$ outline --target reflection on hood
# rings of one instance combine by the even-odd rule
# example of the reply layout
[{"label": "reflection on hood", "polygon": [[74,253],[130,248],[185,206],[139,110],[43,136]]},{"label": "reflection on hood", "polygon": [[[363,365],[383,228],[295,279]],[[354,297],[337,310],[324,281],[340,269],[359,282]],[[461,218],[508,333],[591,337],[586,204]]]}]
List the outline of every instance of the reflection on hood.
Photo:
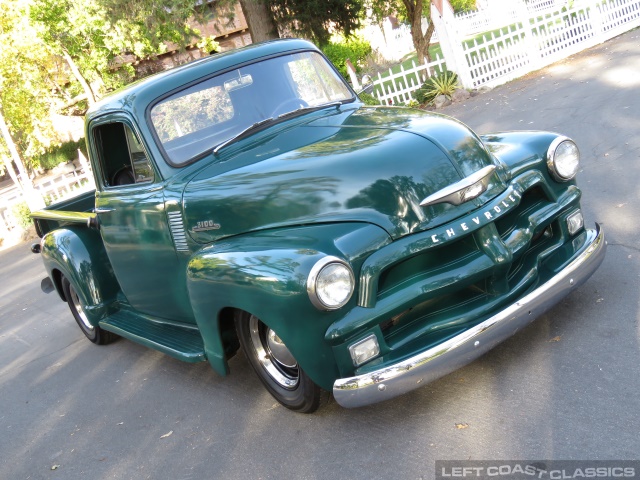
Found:
[{"label": "reflection on hood", "polygon": [[[188,185],[184,194],[186,224],[194,240],[205,243],[238,233],[281,226],[333,222],[364,222],[378,225],[395,238],[445,223],[476,208],[504,189],[499,168],[486,193],[475,200],[456,207],[445,203],[421,208],[420,200],[490,164],[496,164],[477,137],[464,125],[450,118],[414,110],[382,107],[357,109],[326,115],[314,121],[278,129],[272,134],[267,131],[261,138],[233,155],[204,169]],[[198,228],[198,222],[209,222],[217,228]]]}]

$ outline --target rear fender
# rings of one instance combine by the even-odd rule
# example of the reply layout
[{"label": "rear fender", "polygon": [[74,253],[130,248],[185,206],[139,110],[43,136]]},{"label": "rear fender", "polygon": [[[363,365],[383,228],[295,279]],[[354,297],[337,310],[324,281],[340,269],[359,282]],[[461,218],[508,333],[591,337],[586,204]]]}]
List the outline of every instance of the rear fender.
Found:
[{"label": "rear fender", "polygon": [[107,315],[109,305],[114,302],[120,289],[117,281],[114,275],[100,235],[98,231],[84,227],[69,226],[51,231],[44,236],[41,243],[42,247],[41,253],[46,270],[62,300],[66,301],[62,288],[61,276],[64,275],[73,284],[84,307],[85,312],[91,324],[97,325],[99,321]]},{"label": "rear fender", "polygon": [[351,263],[357,280],[360,265],[371,252],[390,242],[389,236],[379,227],[360,222],[274,230],[235,237],[202,249],[191,258],[187,271],[189,293],[196,319],[204,340],[207,357],[214,368],[223,375],[228,372],[219,325],[220,314],[226,307],[242,310],[257,316],[280,336],[305,372],[320,386],[329,389],[339,374],[331,347],[323,340],[328,327],[356,305],[358,295],[353,295],[348,304],[336,311],[320,311],[311,304],[307,291],[307,279],[312,268],[318,260],[330,254]]}]

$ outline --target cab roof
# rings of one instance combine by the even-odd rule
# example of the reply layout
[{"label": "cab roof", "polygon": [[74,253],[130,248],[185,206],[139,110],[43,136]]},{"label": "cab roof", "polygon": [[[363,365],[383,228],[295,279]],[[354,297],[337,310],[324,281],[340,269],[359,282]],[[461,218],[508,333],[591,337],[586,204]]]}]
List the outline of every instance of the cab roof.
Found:
[{"label": "cab roof", "polygon": [[296,51],[313,50],[318,51],[317,47],[310,42],[298,39],[278,39],[248,46],[203,58],[186,64],[148,77],[116,91],[108,95],[91,107],[87,113],[86,118],[87,123],[96,117],[106,113],[117,111],[127,111],[138,118],[142,119],[149,104],[165,94],[197,81],[242,64],[253,63],[260,59]]}]

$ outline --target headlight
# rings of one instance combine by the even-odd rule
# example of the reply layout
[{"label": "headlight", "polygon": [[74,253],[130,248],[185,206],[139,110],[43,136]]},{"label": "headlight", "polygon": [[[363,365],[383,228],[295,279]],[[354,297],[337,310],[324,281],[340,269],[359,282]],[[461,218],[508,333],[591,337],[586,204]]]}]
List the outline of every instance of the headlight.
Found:
[{"label": "headlight", "polygon": [[579,151],[577,146],[573,141],[566,137],[557,137],[551,144],[547,153],[547,162],[548,168],[553,178],[559,181],[568,181],[575,177],[578,171],[579,163]]},{"label": "headlight", "polygon": [[307,281],[307,289],[310,299],[314,306],[322,310],[332,310],[337,309],[345,305],[350,299],[354,289],[354,278],[352,270],[343,260],[331,256],[327,256],[316,263],[312,268]]}]

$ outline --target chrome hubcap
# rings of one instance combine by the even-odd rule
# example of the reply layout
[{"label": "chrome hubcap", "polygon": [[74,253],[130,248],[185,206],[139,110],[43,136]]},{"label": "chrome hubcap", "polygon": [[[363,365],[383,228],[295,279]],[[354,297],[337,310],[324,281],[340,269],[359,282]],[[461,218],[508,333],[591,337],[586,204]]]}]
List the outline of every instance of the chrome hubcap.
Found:
[{"label": "chrome hubcap", "polygon": [[277,334],[263,323],[256,317],[252,315],[249,321],[250,333],[252,344],[259,362],[272,379],[281,386],[287,389],[292,389],[296,387],[299,381],[299,374],[297,362]]},{"label": "chrome hubcap", "polygon": [[92,332],[94,329],[93,325],[89,322],[87,317],[83,309],[82,305],[78,296],[74,288],[70,286],[69,290],[72,302],[76,312],[86,330]]},{"label": "chrome hubcap", "polygon": [[297,363],[293,356],[282,341],[272,329],[268,329],[267,338],[267,346],[273,358],[282,365],[288,368],[297,368]]}]

